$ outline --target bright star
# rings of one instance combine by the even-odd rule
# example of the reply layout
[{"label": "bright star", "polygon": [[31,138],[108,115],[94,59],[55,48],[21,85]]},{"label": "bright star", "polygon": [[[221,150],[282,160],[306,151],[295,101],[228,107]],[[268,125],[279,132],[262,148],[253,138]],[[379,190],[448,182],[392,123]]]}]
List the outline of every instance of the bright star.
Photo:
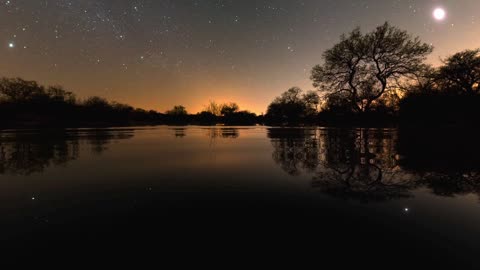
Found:
[{"label": "bright star", "polygon": [[15,46],[16,45],[12,42],[8,44],[9,49],[10,48],[14,48]]},{"label": "bright star", "polygon": [[445,19],[446,17],[446,11],[442,8],[436,8],[433,13],[434,18],[439,21],[441,21]]}]

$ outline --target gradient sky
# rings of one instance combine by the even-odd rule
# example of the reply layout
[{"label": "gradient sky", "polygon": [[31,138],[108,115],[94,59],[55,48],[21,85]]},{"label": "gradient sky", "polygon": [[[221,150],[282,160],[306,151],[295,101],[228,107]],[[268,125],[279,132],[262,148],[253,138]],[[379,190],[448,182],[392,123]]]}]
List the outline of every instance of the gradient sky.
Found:
[{"label": "gradient sky", "polygon": [[[309,74],[312,67],[321,62],[321,53],[338,41],[340,35],[360,26],[366,32],[387,21],[420,37],[423,41],[435,45],[435,50],[429,61],[437,65],[440,59],[463,49],[480,47],[480,0],[474,0],[287,0],[8,0],[0,0],[0,76],[13,77],[19,76],[49,85],[61,85],[74,92],[81,98],[96,95],[142,108],[164,111],[176,104],[184,104],[189,112],[199,112],[211,99],[220,102],[235,101],[242,107],[261,114],[274,97],[292,86],[298,86],[306,90],[312,89]],[[447,13],[445,21],[436,21],[432,14],[436,7],[443,7]]]}]

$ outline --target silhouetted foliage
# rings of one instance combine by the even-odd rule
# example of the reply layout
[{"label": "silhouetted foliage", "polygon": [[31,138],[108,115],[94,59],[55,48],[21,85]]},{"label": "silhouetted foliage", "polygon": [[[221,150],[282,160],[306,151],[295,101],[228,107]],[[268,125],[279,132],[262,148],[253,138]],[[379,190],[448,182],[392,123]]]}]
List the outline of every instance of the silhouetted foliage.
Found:
[{"label": "silhouetted foliage", "polygon": [[478,89],[478,84],[480,81],[480,61],[479,50],[468,50],[455,54],[444,61],[442,66],[436,69],[427,69],[418,79],[416,84],[407,88],[406,94],[399,102],[399,112],[401,124],[405,126],[448,126],[457,127],[476,126],[480,115],[480,97]]},{"label": "silhouetted foliage", "polygon": [[219,105],[212,101],[203,112],[193,115],[189,115],[185,107],[180,105],[175,106],[164,115],[153,110],[146,110],[133,107],[129,105],[116,102],[111,102],[104,98],[96,96],[90,97],[79,101],[72,92],[67,91],[60,86],[44,87],[33,81],[28,81],[18,78],[11,79],[3,78],[0,82],[0,127],[67,127],[90,126],[109,126],[165,124],[183,125],[192,124],[213,125],[217,124],[238,125],[253,125],[258,123],[257,115],[246,111],[241,111],[235,102]]},{"label": "silhouetted foliage", "polygon": [[225,115],[223,121],[225,125],[255,125],[257,122],[257,117],[255,113],[252,113],[248,111],[239,111],[234,113]]},{"label": "silhouetted foliage", "polygon": [[203,125],[214,125],[218,123],[219,119],[220,118],[216,115],[208,111],[203,111],[194,116],[194,123],[202,124]]},{"label": "silhouetted foliage", "polygon": [[232,103],[223,104],[221,107],[221,115],[226,116],[231,115],[237,112],[238,112],[239,108],[238,104],[231,102]]},{"label": "silhouetted foliage", "polygon": [[292,87],[274,100],[269,106],[265,117],[267,122],[277,124],[289,124],[287,125],[296,124],[305,121],[310,118],[315,117],[317,112],[316,107],[319,102],[318,95],[314,92],[311,91],[304,94],[302,90],[297,87]]},{"label": "silhouetted foliage", "polygon": [[222,109],[222,105],[217,104],[215,101],[210,101],[208,105],[204,108],[203,112],[208,113],[215,116],[219,116],[223,113],[221,113]]},{"label": "silhouetted foliage", "polygon": [[90,97],[82,101],[78,101],[73,93],[66,90],[59,86],[44,87],[33,81],[28,81],[18,78],[4,78],[0,80],[0,123],[1,127],[16,127],[20,126],[37,127],[60,127],[125,125],[151,123],[158,123],[163,120],[163,115],[153,111],[147,111],[139,109],[135,109],[128,105],[115,102],[110,102],[101,97]]},{"label": "silhouetted foliage", "polygon": [[200,113],[195,116],[195,123],[212,125],[221,123],[227,125],[254,125],[260,122],[255,114],[245,110],[241,111],[239,105],[233,102],[221,104],[217,104],[215,101],[210,101],[209,105],[205,107],[204,111]]},{"label": "silhouetted foliage", "polygon": [[4,78],[0,80],[0,91],[2,102],[8,103],[21,104],[36,103],[44,101],[48,98],[48,96],[43,86],[38,85],[38,83],[34,81],[27,81],[20,78],[14,78],[12,79]]},{"label": "silhouetted foliage", "polygon": [[[394,90],[398,82],[414,76],[424,68],[423,62],[432,51],[432,47],[420,41],[418,37],[413,38],[406,32],[386,23],[370,33],[363,34],[358,27],[347,36],[342,34],[340,42],[323,54],[324,64],[315,66],[312,71],[311,77],[315,86],[325,93],[328,102],[333,103],[335,108],[340,108],[344,109],[347,105],[337,105],[340,101],[351,107],[352,111],[356,113],[369,112],[379,99],[383,98],[386,92]],[[337,96],[332,100],[331,96]]]},{"label": "silhouetted foliage", "polygon": [[432,47],[403,31],[386,23],[365,35],[357,28],[348,35],[342,35],[340,42],[323,54],[324,64],[313,67],[311,79],[322,95],[317,91],[303,92],[299,87],[293,87],[283,93],[270,104],[265,115],[258,115],[242,109],[234,102],[219,104],[212,100],[199,114],[189,114],[184,106],[178,105],[163,114],[152,110],[148,111],[95,96],[80,100],[72,93],[59,86],[44,87],[36,82],[15,78],[0,78],[0,127],[62,127],[161,124],[184,125],[190,124],[209,125],[253,125],[257,124],[284,125],[363,126],[373,127],[401,125],[460,126],[475,126],[480,116],[480,49],[462,51],[445,59],[442,66],[435,68],[424,64],[424,60],[432,51]]},{"label": "silhouetted foliage", "polygon": [[314,116],[318,113],[320,102],[320,98],[317,92],[311,90],[306,92],[303,96],[303,100],[305,104],[306,108],[306,112],[305,112],[307,116]]},{"label": "silhouetted foliage", "polygon": [[480,94],[480,48],[475,50],[466,50],[455,54],[446,59],[443,63],[444,65],[439,68],[437,78],[440,84],[443,89],[465,94]]},{"label": "silhouetted foliage", "polygon": [[449,126],[453,127],[468,126],[477,127],[480,116],[480,95],[459,95],[454,92],[438,90],[440,91],[415,92],[409,93],[400,103],[400,112],[401,124],[407,126]]},{"label": "silhouetted foliage", "polygon": [[172,108],[172,109],[167,111],[166,114],[167,123],[170,124],[187,124],[189,121],[189,116],[187,111],[185,107],[181,105],[177,105]]},{"label": "silhouetted foliage", "polygon": [[71,92],[67,91],[61,86],[52,86],[47,88],[46,92],[52,102],[55,102],[61,104],[68,104],[72,105],[76,103],[76,99],[75,95]]},{"label": "silhouetted foliage", "polygon": [[174,106],[174,108],[166,112],[167,115],[178,116],[184,116],[188,114],[185,107],[181,105],[176,105],[178,106]]}]

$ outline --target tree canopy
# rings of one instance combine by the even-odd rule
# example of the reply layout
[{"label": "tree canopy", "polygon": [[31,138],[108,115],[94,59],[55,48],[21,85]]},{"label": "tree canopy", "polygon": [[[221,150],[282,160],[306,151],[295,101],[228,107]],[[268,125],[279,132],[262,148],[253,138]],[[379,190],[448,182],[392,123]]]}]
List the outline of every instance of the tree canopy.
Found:
[{"label": "tree canopy", "polygon": [[294,123],[300,121],[300,120],[310,116],[316,115],[318,107],[319,101],[318,94],[314,91],[310,91],[304,94],[301,88],[296,87],[292,87],[275,99],[269,106],[267,112],[267,117],[273,121]]},{"label": "tree canopy", "polygon": [[239,111],[239,107],[238,104],[231,102],[229,103],[223,104],[221,107],[221,115],[227,116],[235,113]]},{"label": "tree canopy", "polygon": [[424,60],[434,49],[430,44],[422,43],[418,37],[413,37],[406,32],[387,23],[366,34],[362,33],[358,27],[348,35],[341,35],[341,41],[323,54],[324,64],[315,66],[312,70],[311,77],[315,87],[322,91],[327,99],[333,96],[337,101],[341,100],[346,103],[356,112],[368,112],[374,103],[397,84],[403,80],[414,76],[425,68]]},{"label": "tree canopy", "polygon": [[184,116],[188,114],[185,107],[181,105],[177,105],[172,109],[167,111],[166,114],[170,115],[179,116]]},{"label": "tree canopy", "polygon": [[461,92],[461,93],[474,94],[480,92],[480,48],[475,50],[467,50],[454,54],[443,61],[443,66],[439,68],[437,78],[445,89]]}]

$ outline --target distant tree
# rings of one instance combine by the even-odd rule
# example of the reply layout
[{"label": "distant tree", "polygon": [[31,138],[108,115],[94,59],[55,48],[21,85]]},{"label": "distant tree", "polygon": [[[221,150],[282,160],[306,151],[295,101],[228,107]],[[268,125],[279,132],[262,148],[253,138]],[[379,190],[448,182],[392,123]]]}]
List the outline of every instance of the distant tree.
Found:
[{"label": "distant tree", "polygon": [[206,112],[212,114],[216,116],[220,116],[221,114],[222,106],[218,104],[214,101],[209,101],[209,103],[206,107],[205,105],[204,112]]},{"label": "distant tree", "polygon": [[236,111],[233,113],[229,113],[225,114],[224,119],[223,118],[225,124],[228,125],[252,125],[256,123],[257,122],[257,118],[256,114],[248,111]]},{"label": "distant tree", "polygon": [[[127,114],[131,113],[135,111],[135,109],[131,106],[130,105],[117,102],[111,102],[110,105],[114,111],[118,113]],[[141,109],[136,109],[137,114],[138,113],[145,114],[149,113],[145,110]]]},{"label": "distant tree", "polygon": [[292,87],[274,100],[269,106],[267,112],[267,118],[268,118],[275,122],[297,122],[307,114],[307,107],[305,101],[302,96],[302,90],[297,87]]},{"label": "distant tree", "polygon": [[83,104],[85,107],[96,108],[105,108],[110,107],[110,105],[108,101],[104,98],[102,97],[94,96],[86,99],[83,103]]},{"label": "distant tree", "polygon": [[21,103],[37,101],[43,99],[47,97],[45,91],[44,87],[40,85],[34,81],[27,81],[20,78],[2,78],[0,81],[0,98],[4,101],[14,103]]},{"label": "distant tree", "polygon": [[76,103],[76,99],[75,95],[71,92],[67,91],[61,86],[51,86],[47,88],[46,92],[49,98],[53,101],[59,103],[63,103],[74,104]]},{"label": "distant tree", "polygon": [[438,70],[430,66],[426,65],[424,70],[415,75],[413,82],[408,82],[402,85],[400,85],[400,89],[404,91],[402,92],[407,95],[421,93],[431,93],[435,92],[439,90],[438,79],[439,77]]},{"label": "distant tree", "polygon": [[236,103],[230,102],[232,103],[226,103],[221,106],[221,115],[225,115],[224,116],[233,114],[239,111],[239,107]]},{"label": "distant tree", "polygon": [[346,93],[338,93],[336,94],[328,95],[324,98],[324,102],[322,105],[322,112],[332,112],[340,115],[351,114],[355,112],[350,103],[346,102],[345,101],[349,99],[349,95]]},{"label": "distant tree", "polygon": [[302,103],[302,99],[301,101],[303,90],[298,87],[292,87],[282,94],[277,100],[282,103]]},{"label": "distant tree", "polygon": [[94,96],[86,99],[82,101],[78,101],[73,93],[66,90],[60,86],[53,86],[45,87],[34,81],[29,81],[18,78],[2,78],[0,81],[0,126],[8,126],[12,127],[28,125],[37,126],[62,127],[67,126],[112,125],[127,125],[135,123],[157,123],[168,120],[163,115],[155,111],[147,111],[140,109],[135,109],[129,105],[116,102],[110,102],[105,98]]},{"label": "distant tree", "polygon": [[454,54],[443,61],[443,66],[439,68],[438,77],[440,83],[445,90],[455,90],[461,92],[461,93],[474,94],[480,93],[480,48],[475,50],[467,50]]},{"label": "distant tree", "polygon": [[176,116],[186,116],[188,114],[185,107],[181,105],[176,105],[178,106],[173,106],[175,107],[171,110],[168,110],[166,113],[166,114]]},{"label": "distant tree", "polygon": [[202,111],[195,116],[196,121],[201,124],[211,125],[216,124],[218,117],[218,116],[208,111]]},{"label": "distant tree", "polygon": [[307,112],[308,115],[312,115],[318,112],[320,102],[320,98],[317,92],[315,91],[309,91],[303,95],[303,100],[306,106]]},{"label": "distant tree", "polygon": [[350,105],[355,112],[369,112],[373,103],[383,96],[385,92],[395,87],[398,82],[411,78],[425,67],[423,62],[433,49],[431,45],[421,42],[418,37],[412,38],[407,32],[385,23],[372,32],[363,35],[358,27],[347,36],[342,34],[340,42],[323,54],[324,64],[315,66],[312,71],[311,78],[315,86],[324,93],[327,98],[332,95],[340,95],[337,97]]}]

